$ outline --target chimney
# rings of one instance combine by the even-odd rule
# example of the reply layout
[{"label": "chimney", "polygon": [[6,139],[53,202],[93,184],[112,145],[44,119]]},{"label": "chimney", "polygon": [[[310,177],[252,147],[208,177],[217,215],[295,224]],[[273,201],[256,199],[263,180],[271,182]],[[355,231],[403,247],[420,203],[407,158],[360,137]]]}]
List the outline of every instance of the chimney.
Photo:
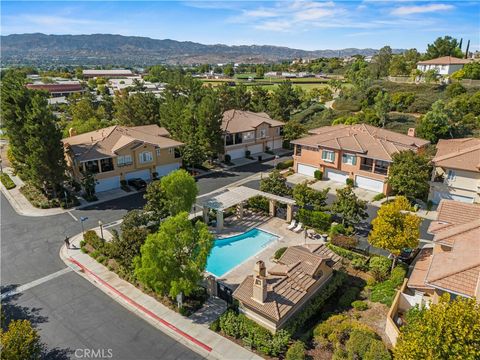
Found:
[{"label": "chimney", "polygon": [[408,131],[407,135],[411,137],[415,137],[416,135],[416,133],[415,128],[409,128]]},{"label": "chimney", "polygon": [[74,128],[72,126],[70,129],[69,127],[68,134],[69,132],[69,137],[75,136],[76,134],[76,132]]},{"label": "chimney", "polygon": [[267,297],[267,288],[266,269],[265,265],[263,261],[258,261],[255,265],[254,274],[253,291],[252,296],[253,300],[263,304]]}]

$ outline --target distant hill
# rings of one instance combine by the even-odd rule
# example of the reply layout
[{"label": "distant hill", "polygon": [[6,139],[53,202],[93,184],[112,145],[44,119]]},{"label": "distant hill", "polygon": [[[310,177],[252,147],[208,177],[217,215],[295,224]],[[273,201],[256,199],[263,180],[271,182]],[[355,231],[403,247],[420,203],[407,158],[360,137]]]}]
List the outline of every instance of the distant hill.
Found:
[{"label": "distant hill", "polygon": [[[105,34],[77,35],[48,35],[40,33],[32,34],[13,34],[1,37],[1,52],[3,66],[16,65],[104,65],[144,66],[161,63],[172,64],[217,63],[235,62],[242,63],[254,63],[275,62],[297,58],[309,58],[347,56],[358,54],[366,56],[374,55],[378,50],[373,49],[359,49],[351,48],[339,50],[323,50],[309,51],[269,45],[229,46],[221,44],[207,45],[188,41],[184,42],[167,39],[161,40],[142,37]],[[399,49],[393,52],[399,52],[404,51]]]}]

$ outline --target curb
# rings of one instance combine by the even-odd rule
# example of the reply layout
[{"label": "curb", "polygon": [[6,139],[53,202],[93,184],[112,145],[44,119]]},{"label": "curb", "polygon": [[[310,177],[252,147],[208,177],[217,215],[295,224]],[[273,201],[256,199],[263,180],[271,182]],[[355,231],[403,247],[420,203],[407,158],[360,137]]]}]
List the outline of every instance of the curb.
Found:
[{"label": "curb", "polygon": [[196,339],[174,326],[174,325],[163,319],[125,295],[102,279],[79,262],[69,256],[68,261],[69,261],[79,268],[86,274],[93,276],[95,279],[97,281],[120,297],[125,301],[136,308],[155,320],[159,322],[174,332],[210,353],[212,350],[212,348],[204,343]]}]

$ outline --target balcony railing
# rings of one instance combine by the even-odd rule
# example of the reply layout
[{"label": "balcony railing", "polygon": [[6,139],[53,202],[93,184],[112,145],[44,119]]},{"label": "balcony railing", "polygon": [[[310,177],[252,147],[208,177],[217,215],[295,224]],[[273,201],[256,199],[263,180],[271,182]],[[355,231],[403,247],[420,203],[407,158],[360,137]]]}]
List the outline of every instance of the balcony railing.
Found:
[{"label": "balcony railing", "polygon": [[365,171],[372,172],[373,168],[373,166],[371,165],[364,164],[360,164],[360,170]]},{"label": "balcony railing", "polygon": [[387,175],[388,169],[389,168],[379,167],[375,167],[374,172],[375,173],[383,175]]}]

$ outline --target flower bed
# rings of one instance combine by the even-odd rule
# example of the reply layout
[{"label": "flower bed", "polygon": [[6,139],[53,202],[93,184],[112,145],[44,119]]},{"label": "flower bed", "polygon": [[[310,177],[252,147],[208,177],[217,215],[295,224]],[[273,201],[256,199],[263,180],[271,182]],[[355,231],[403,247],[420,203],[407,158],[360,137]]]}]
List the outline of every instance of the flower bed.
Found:
[{"label": "flower bed", "polygon": [[27,183],[20,188],[20,192],[27,198],[32,205],[38,208],[45,209],[59,207],[61,202],[57,199],[48,199],[44,193],[39,189],[31,184]]},{"label": "flower bed", "polygon": [[12,189],[16,187],[16,185],[7,173],[2,172],[0,175],[0,179],[2,183],[5,187],[8,190]]}]

